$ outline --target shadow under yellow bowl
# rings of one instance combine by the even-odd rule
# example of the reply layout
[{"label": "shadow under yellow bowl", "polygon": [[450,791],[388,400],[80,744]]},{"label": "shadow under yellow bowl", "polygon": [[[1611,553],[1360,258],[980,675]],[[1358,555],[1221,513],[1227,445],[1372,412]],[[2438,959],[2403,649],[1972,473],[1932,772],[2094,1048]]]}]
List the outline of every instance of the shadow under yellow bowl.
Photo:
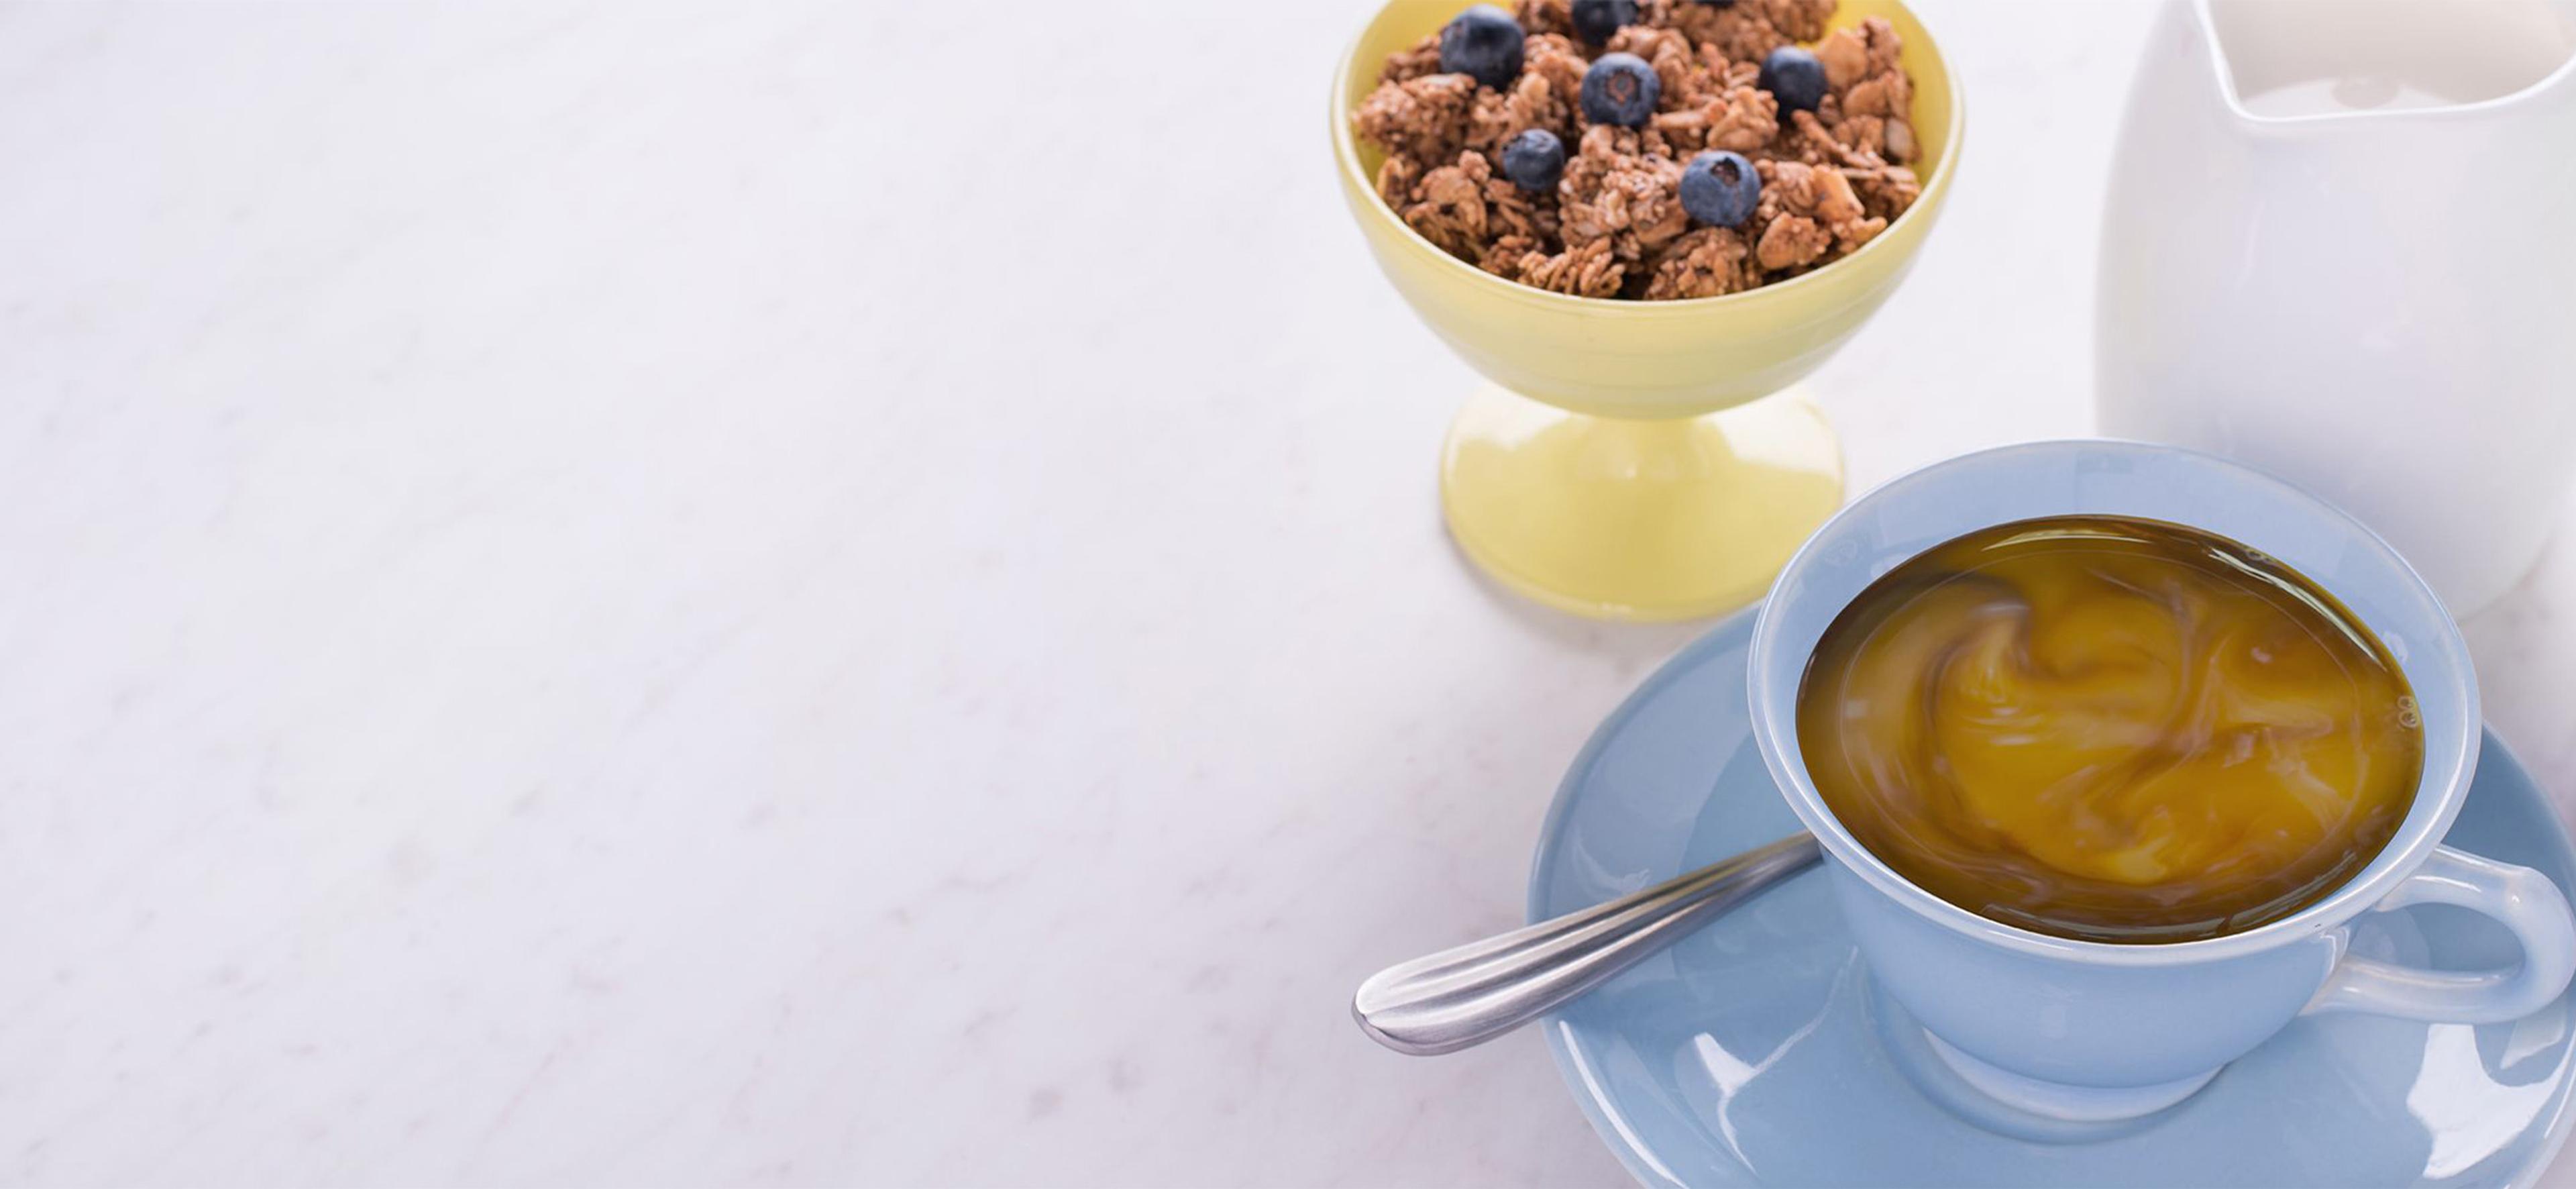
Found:
[{"label": "shadow under yellow bowl", "polygon": [[1758,597],[1795,548],[1842,500],[1841,452],[1829,425],[1789,387],[1831,355],[1895,291],[1944,202],[1965,127],[1954,76],[1922,23],[1898,0],[1841,0],[1833,28],[1884,16],[1900,33],[1903,65],[1915,81],[1914,119],[1923,192],[1915,204],[1861,250],[1811,273],[1737,294],[1688,301],[1650,302],[1567,297],[1499,279],[1441,250],[1410,229],[1378,196],[1372,183],[1383,154],[1353,136],[1348,115],[1374,88],[1380,62],[1442,26],[1466,0],[1390,0],[1342,59],[1332,92],[1331,133],[1345,195],[1380,267],[1428,326],[1494,385],[1472,397],[1453,425],[1441,464],[1444,513],[1461,549],[1505,586],[1556,608],[1607,618],[1675,619],[1722,613]]}]

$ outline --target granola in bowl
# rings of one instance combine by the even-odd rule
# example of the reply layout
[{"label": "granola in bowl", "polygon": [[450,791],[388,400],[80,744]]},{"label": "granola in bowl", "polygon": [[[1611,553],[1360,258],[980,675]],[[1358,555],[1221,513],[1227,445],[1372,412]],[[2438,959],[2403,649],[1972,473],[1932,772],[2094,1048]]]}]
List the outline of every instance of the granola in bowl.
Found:
[{"label": "granola in bowl", "polygon": [[1378,195],[1408,226],[1438,248],[1505,280],[1578,297],[1673,300],[1737,293],[1825,266],[1867,244],[1920,197],[1910,78],[1900,63],[1897,31],[1878,17],[1827,34],[1837,0],[1519,0],[1514,12],[1479,3],[1424,40],[1385,59],[1376,88],[1349,114],[1353,132],[1385,153],[1374,182]]}]

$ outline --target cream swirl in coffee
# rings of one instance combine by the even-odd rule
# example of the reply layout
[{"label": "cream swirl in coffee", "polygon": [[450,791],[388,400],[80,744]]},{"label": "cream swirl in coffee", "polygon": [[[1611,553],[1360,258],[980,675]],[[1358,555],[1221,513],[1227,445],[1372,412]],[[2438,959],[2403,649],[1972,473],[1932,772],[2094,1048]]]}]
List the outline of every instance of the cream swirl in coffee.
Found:
[{"label": "cream swirl in coffee", "polygon": [[2333,597],[2282,564],[2232,541],[2180,526],[2126,518],[2064,517],[2001,525],[1936,547],[1879,578],[1836,619],[1813,655],[1799,695],[1799,737],[1807,768],[1834,814],[1875,854],[1925,890],[1988,918],[2058,936],[2110,942],[2171,942],[2221,936],[2275,921],[2315,902],[2368,864],[2402,822],[2422,773],[2423,736],[2407,681],[2383,645]]}]

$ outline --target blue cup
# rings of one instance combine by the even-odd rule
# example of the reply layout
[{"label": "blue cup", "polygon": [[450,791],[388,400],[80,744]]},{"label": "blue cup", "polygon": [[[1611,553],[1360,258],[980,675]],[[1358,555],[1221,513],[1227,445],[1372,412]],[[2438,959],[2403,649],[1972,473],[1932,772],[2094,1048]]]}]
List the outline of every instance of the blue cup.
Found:
[{"label": "blue cup", "polygon": [[[1755,624],[1748,657],[1753,736],[1789,805],[1823,844],[1838,904],[1877,981],[1928,1031],[1932,1049],[1966,1080],[2007,1105],[2058,1119],[2104,1122],[2169,1107],[2303,1013],[2351,1011],[2431,1021],[2480,1023],[2519,1019],[2555,1001],[2576,969],[2576,916],[2545,876],[2441,846],[2469,788],[2481,736],[2478,695],[2470,657],[2456,626],[2422,578],[2382,540],[2343,512],[2286,483],[2228,461],[2178,448],[2111,441],[2052,441],[1979,452],[1933,465],[1876,488],[1826,523],[1785,566]],[[1831,622],[1870,582],[1923,551],[1979,529],[2028,518],[2082,514],[2140,517],[2200,528],[2272,555],[2335,595],[2386,644],[2415,691],[2426,737],[2423,776],[2404,822],[2374,861],[2326,898],[2289,917],[2219,939],[2125,946],[2048,936],[1987,919],[1925,892],[1873,855],[1833,816],[1806,770],[1797,733],[1796,697],[1811,654]],[[2518,968],[2471,974],[2417,969],[2348,955],[2348,924],[2362,912],[2420,903],[2455,904],[2495,919],[2517,936],[2525,957]]]}]

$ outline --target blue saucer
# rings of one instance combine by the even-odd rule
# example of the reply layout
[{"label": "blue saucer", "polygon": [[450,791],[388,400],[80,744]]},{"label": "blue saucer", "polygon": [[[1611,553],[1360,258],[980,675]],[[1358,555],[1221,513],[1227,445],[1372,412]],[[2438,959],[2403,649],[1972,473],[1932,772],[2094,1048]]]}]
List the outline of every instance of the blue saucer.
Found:
[{"label": "blue saucer", "polygon": [[[2512,1025],[2432,1025],[2349,1015],[2303,1018],[2175,1109],[2104,1134],[2055,1133],[1941,1081],[1945,1066],[1919,1060],[1920,1034],[1876,991],[1817,872],[1795,878],[1599,988],[1543,1024],[1566,1079],[1602,1137],[1646,1185],[2008,1185],[2479,1186],[2528,1184],[2548,1163],[2569,1130],[2576,1058],[2569,999]],[[1657,671],[1598,731],[1573,766],[1548,817],[1534,864],[1529,914],[1539,920],[1613,898],[1798,830],[1749,738],[1745,704],[1749,612],[1728,620]],[[2576,855],[2546,799],[2514,757],[2490,733],[2467,804],[2446,841],[2477,853],[2542,870],[2564,889],[2576,888]],[[2511,938],[2489,921],[2457,909],[2421,907],[2366,915],[2353,926],[2357,951],[2454,969],[2493,968],[2516,959]]]}]

